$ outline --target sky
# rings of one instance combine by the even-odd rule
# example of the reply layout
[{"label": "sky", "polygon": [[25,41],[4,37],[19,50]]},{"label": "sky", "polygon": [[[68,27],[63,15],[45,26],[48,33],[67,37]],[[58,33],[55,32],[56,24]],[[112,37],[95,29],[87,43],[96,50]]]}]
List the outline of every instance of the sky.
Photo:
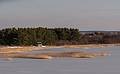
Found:
[{"label": "sky", "polygon": [[0,0],[0,28],[5,28],[12,27],[12,23],[13,25],[14,23],[15,27],[52,27],[52,28],[57,27],[61,27],[76,28],[82,30],[103,30],[111,30],[120,31],[120,0]]}]

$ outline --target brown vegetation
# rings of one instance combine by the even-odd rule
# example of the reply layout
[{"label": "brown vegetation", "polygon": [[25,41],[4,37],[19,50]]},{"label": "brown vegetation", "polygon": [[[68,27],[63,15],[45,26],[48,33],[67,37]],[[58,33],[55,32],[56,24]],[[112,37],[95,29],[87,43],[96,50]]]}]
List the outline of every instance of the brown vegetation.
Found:
[{"label": "brown vegetation", "polygon": [[33,46],[29,47],[4,47],[0,48],[0,57],[3,58],[24,58],[39,59],[51,59],[53,57],[64,57],[79,58],[92,58],[102,56],[107,56],[110,54],[107,52],[96,52],[92,53],[90,52],[76,51],[59,52],[54,52],[56,51],[46,53],[34,54],[22,54],[18,52],[26,52],[36,50],[40,50],[52,48],[60,48],[58,47],[63,48],[98,48],[111,46],[113,45],[66,45],[64,46],[53,46],[39,47],[31,47]]},{"label": "brown vegetation", "polygon": [[107,56],[110,54],[107,52],[101,52],[91,53],[87,52],[77,51],[76,52],[74,51],[69,52],[71,51],[67,52],[51,52],[47,53],[35,54],[27,54],[13,53],[5,54],[1,54],[3,58],[25,58],[38,59],[51,59],[53,57],[65,57],[78,58],[91,58],[103,56]]},{"label": "brown vegetation", "polygon": [[22,52],[26,52],[35,50],[39,50],[48,49],[43,47],[39,47],[27,46],[29,47],[25,46],[27,47],[6,47],[0,48],[0,53],[13,53]]}]

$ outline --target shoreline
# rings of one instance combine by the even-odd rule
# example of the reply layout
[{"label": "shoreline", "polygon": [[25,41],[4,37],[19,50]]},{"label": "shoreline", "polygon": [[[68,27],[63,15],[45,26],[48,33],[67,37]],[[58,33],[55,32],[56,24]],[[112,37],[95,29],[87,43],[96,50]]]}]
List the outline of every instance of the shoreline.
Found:
[{"label": "shoreline", "polygon": [[11,46],[7,47],[4,47],[0,48],[0,53],[15,53],[24,52],[28,52],[38,50],[45,50],[47,48],[40,47],[28,46]]},{"label": "shoreline", "polygon": [[22,54],[19,52],[27,52],[39,50],[44,50],[48,49],[49,50],[51,48],[80,48],[84,49],[99,48],[104,48],[116,46],[119,46],[120,44],[91,44],[87,45],[72,45],[56,46],[47,46],[43,47],[29,46],[22,46],[24,47],[18,46],[11,46],[13,47],[9,46],[0,48],[0,58],[22,58],[37,59],[50,59],[58,57],[64,57],[79,58],[91,58],[103,56],[108,56],[111,54],[108,52],[89,52],[85,51],[87,52],[79,51],[74,51],[58,52],[53,52],[55,51],[45,53],[33,54]]},{"label": "shoreline", "polygon": [[43,47],[35,46],[4,46],[0,48],[0,53],[15,53],[24,52],[28,52],[38,50],[44,50],[52,48],[80,48],[85,49],[98,48],[103,48],[116,46],[120,46],[120,44],[90,44],[86,45],[70,45],[56,46],[47,46]]},{"label": "shoreline", "polygon": [[82,45],[69,45],[57,46],[47,46],[45,47],[52,48],[80,48],[85,49],[98,48],[103,48],[116,46],[120,46],[120,44],[84,44]]}]

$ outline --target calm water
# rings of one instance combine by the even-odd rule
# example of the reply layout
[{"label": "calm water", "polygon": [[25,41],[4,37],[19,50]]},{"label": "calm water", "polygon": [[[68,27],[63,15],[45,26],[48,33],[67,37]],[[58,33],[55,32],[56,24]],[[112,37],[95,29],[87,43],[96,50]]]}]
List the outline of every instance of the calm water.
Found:
[{"label": "calm water", "polygon": [[113,47],[109,48],[105,48],[89,49],[64,49],[60,48],[56,49],[51,49],[44,51],[34,51],[29,53],[37,53],[49,51],[50,52],[54,50],[55,51],[69,51],[73,50],[78,51],[78,50],[94,52],[95,51],[109,51],[112,55],[110,56],[94,58],[87,59],[73,58],[58,58],[49,60],[39,59],[15,59],[12,61],[6,61],[2,59],[0,59],[0,74],[120,74],[120,47]]}]

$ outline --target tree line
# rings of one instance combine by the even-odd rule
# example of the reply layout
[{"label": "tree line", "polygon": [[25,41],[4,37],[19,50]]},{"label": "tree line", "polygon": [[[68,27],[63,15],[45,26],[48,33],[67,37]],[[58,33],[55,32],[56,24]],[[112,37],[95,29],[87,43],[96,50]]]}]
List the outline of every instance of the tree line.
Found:
[{"label": "tree line", "polygon": [[120,43],[120,31],[107,31],[103,32],[97,31],[95,31],[91,33],[87,33],[81,34],[80,39],[80,44],[113,44]]},{"label": "tree line", "polygon": [[78,42],[80,38],[80,33],[78,29],[68,28],[45,28],[40,27],[36,28],[8,28],[0,30],[0,45],[5,45],[16,46],[18,45],[23,46],[38,45],[38,42],[40,42],[45,45],[63,45],[68,43],[69,44],[78,43]]},{"label": "tree line", "polygon": [[98,32],[86,33],[82,34],[82,32],[77,29],[71,28],[45,28],[39,27],[37,28],[8,28],[0,30],[0,45],[4,45],[7,46],[5,45],[14,46],[28,46],[32,45],[36,46],[39,44],[37,43],[42,43],[44,45],[70,45],[87,44],[107,44],[120,43],[120,32]]}]

